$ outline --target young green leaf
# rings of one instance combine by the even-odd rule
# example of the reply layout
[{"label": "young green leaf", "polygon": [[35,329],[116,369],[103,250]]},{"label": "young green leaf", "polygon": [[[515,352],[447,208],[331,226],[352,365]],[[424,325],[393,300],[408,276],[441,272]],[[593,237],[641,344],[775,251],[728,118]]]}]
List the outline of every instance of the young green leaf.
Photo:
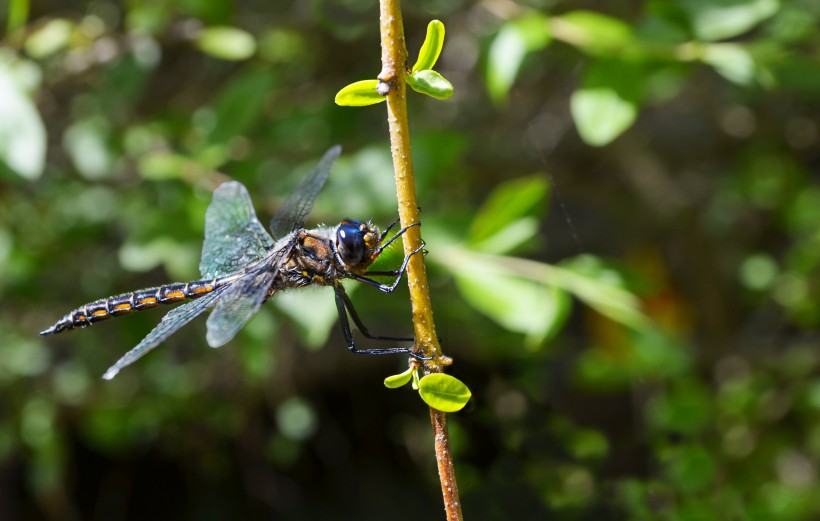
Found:
[{"label": "young green leaf", "polygon": [[640,307],[640,300],[626,288],[624,276],[612,266],[597,257],[585,254],[568,259],[562,262],[552,274],[551,282],[572,292],[575,296],[600,313],[617,322],[636,329],[645,328],[648,322]]},{"label": "young green leaf", "polygon": [[471,396],[471,392],[465,384],[456,378],[443,373],[428,374],[419,381],[419,392],[423,400],[430,406],[443,412],[455,412],[463,408],[469,400]]},{"label": "young green leaf", "polygon": [[429,69],[415,72],[406,77],[408,85],[417,92],[428,95],[437,99],[447,99],[452,96],[454,90],[452,84],[437,72]]},{"label": "young green leaf", "polygon": [[341,106],[366,106],[385,101],[385,97],[378,93],[376,89],[379,82],[377,79],[359,81],[348,85],[344,87],[336,94],[335,103]]},{"label": "young green leaf", "polygon": [[435,64],[442,50],[445,33],[444,24],[438,20],[433,20],[428,24],[426,38],[420,50],[417,61],[413,67],[411,72],[416,72],[431,69]]},{"label": "young green leaf", "polygon": [[[529,217],[540,217],[543,213],[550,186],[542,174],[508,181],[501,184],[489,195],[473,219],[468,234],[468,240],[472,249],[478,249],[497,254],[505,253],[530,240],[537,232],[537,221]],[[529,224],[522,224],[536,221],[532,229],[528,228]]]},{"label": "young green leaf", "polygon": [[613,55],[620,54],[624,48],[633,41],[633,35],[632,28],[626,23],[619,19],[591,11],[579,10],[567,13],[557,18],[553,22],[561,25],[563,31],[572,33],[575,40],[574,44],[589,54],[598,55]]},{"label": "young green leaf", "polygon": [[388,376],[384,381],[384,385],[388,388],[394,389],[405,385],[410,382],[413,377],[414,368],[412,367],[399,374]]},{"label": "young green leaf", "polygon": [[36,59],[43,59],[56,53],[68,46],[74,30],[75,26],[74,22],[66,19],[57,18],[49,21],[39,27],[27,37],[25,44],[25,48],[28,55]]},{"label": "young green leaf", "polygon": [[37,179],[44,169],[47,143],[45,127],[36,106],[27,92],[21,77],[29,62],[13,61],[4,55],[0,57],[0,119],[0,154],[0,161],[25,179]]},{"label": "young green leaf", "polygon": [[756,65],[752,56],[748,50],[742,46],[737,44],[728,43],[726,44],[711,44],[705,47],[702,60],[706,63],[714,67],[714,69],[726,79],[742,86],[752,86],[756,78]]},{"label": "young green leaf", "polygon": [[461,270],[454,274],[458,290],[469,305],[506,329],[526,335],[526,346],[530,349],[537,349],[542,346],[545,340],[555,335],[567,321],[572,302],[568,294],[562,289],[510,274],[500,270],[490,262],[474,259],[464,263]]},{"label": "young green leaf", "polygon": [[521,65],[527,53],[537,51],[545,47],[550,41],[548,18],[539,13],[534,13],[504,24],[490,45],[487,62],[486,81],[489,94],[495,102],[503,101],[516,78]]},{"label": "young green leaf", "polygon": [[256,42],[253,36],[249,33],[243,30],[232,27],[221,26],[219,27],[209,27],[205,29],[198,35],[197,42],[198,47],[204,52],[213,56],[224,60],[235,61],[243,60],[251,57],[256,52]]},{"label": "young green leaf", "polygon": [[724,0],[720,1],[694,0],[685,0],[681,2],[681,6],[688,16],[694,32],[699,39],[710,41],[721,40],[738,36],[750,30],[763,21],[775,15],[780,8],[780,2],[776,0]]},{"label": "young green leaf", "polygon": [[625,62],[614,60],[603,60],[592,63],[585,72],[581,87],[573,93],[570,102],[571,112],[580,135],[587,144],[594,146],[603,146],[611,142],[627,129],[636,120],[643,91],[643,73],[640,68]]}]

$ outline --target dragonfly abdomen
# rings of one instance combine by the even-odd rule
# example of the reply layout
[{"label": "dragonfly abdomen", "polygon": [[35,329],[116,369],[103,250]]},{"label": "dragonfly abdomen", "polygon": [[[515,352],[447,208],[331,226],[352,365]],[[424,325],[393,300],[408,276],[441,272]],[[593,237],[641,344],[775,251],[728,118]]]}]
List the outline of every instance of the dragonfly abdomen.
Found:
[{"label": "dragonfly abdomen", "polygon": [[55,334],[70,329],[87,327],[92,324],[113,317],[123,316],[134,312],[156,307],[162,304],[171,304],[201,297],[213,291],[224,283],[225,278],[218,279],[168,284],[127,293],[98,300],[80,307],[70,312],[49,328],[39,334],[44,335]]}]

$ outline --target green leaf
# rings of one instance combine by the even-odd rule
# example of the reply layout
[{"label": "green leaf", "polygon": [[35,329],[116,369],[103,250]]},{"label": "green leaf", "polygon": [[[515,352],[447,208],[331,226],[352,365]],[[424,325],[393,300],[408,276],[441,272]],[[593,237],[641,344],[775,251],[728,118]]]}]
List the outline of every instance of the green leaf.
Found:
[{"label": "green leaf", "polygon": [[462,409],[469,400],[471,396],[471,392],[465,384],[456,378],[443,373],[435,373],[424,376],[419,383],[419,392],[423,400],[430,406],[442,412],[455,412]]},{"label": "green leaf", "polygon": [[76,169],[87,179],[100,179],[110,174],[114,162],[114,158],[106,142],[111,131],[106,121],[100,118],[88,118],[74,123],[66,130],[63,139],[63,145],[70,157]]},{"label": "green leaf", "polygon": [[[318,348],[325,345],[332,329],[338,318],[338,314],[332,296],[324,291],[304,291],[300,292],[291,292],[281,298],[274,299],[274,305],[298,325],[301,338],[305,345],[311,348]],[[354,290],[355,285],[347,289],[348,295]]]},{"label": "green leaf", "polygon": [[549,189],[546,179],[541,175],[536,175],[504,182],[493,190],[474,218],[468,233],[468,242],[473,249],[495,253],[506,253],[531,240],[537,232],[538,222],[531,217],[541,215]]},{"label": "green leaf", "polygon": [[718,472],[714,457],[710,453],[704,446],[698,444],[671,446],[661,457],[667,479],[671,482],[673,487],[685,494],[690,494],[702,492],[708,493],[715,482]]},{"label": "green leaf", "polygon": [[139,157],[137,163],[137,169],[141,176],[147,179],[155,180],[176,179],[191,171],[193,163],[189,157],[165,150],[156,150],[145,154]]},{"label": "green leaf", "polygon": [[197,38],[197,46],[205,53],[217,58],[230,61],[238,61],[250,58],[256,52],[256,42],[253,36],[249,33],[245,31],[234,27],[222,26],[215,26],[207,28],[200,32]]},{"label": "green leaf", "polygon": [[654,396],[645,406],[645,415],[650,426],[657,430],[681,433],[687,436],[697,436],[710,428],[712,417],[712,407],[711,396],[701,383],[695,380],[677,379],[673,385],[663,393]]},{"label": "green leaf", "polygon": [[486,78],[488,91],[492,99],[496,102],[503,101],[506,97],[517,76],[523,60],[527,53],[539,50],[548,45],[550,38],[548,19],[539,13],[534,13],[503,25],[491,44],[488,55]]},{"label": "green leaf", "polygon": [[25,46],[26,51],[32,58],[39,59],[45,58],[59,51],[68,45],[74,27],[74,23],[66,19],[58,19],[48,21],[35,31],[26,39]]},{"label": "green leaf", "polygon": [[606,145],[616,138],[634,122],[638,113],[639,103],[643,95],[643,73],[640,67],[616,60],[601,60],[592,63],[585,72],[581,87],[573,93],[570,100],[571,112],[581,138],[589,145],[600,146]]},{"label": "green leaf", "polygon": [[29,15],[30,7],[30,0],[11,0],[8,4],[6,30],[6,34],[11,33],[25,25]]},{"label": "green leaf", "polygon": [[416,72],[431,69],[435,64],[442,50],[445,33],[444,24],[438,20],[433,20],[428,24],[426,38],[420,50],[417,61],[413,67],[411,72]]},{"label": "green leaf", "polygon": [[555,32],[559,30],[564,33],[564,37],[589,54],[598,55],[619,53],[634,40],[631,27],[621,20],[592,11],[579,10],[568,13],[556,18],[553,22]]},{"label": "green leaf", "polygon": [[771,17],[778,12],[780,5],[779,0],[682,0],[682,8],[688,14],[693,31],[699,39],[710,41],[732,38],[748,31],[761,22]]},{"label": "green leaf", "polygon": [[551,275],[550,282],[568,290],[595,310],[615,321],[634,328],[641,328],[647,325],[648,321],[640,310],[640,302],[637,297],[624,288],[625,284],[624,277],[614,268],[595,256],[589,255],[581,255],[562,262]]},{"label": "green leaf", "polygon": [[454,90],[452,84],[437,72],[432,70],[421,70],[406,77],[408,85],[417,92],[428,95],[437,99],[447,99],[452,96]]},{"label": "green leaf", "polygon": [[24,74],[25,62],[19,61],[12,55],[2,54],[0,58],[0,128],[0,161],[21,176],[28,179],[37,179],[42,173],[45,165],[46,145],[46,136],[45,127],[35,105],[23,86],[23,79],[18,76]]},{"label": "green leaf", "polygon": [[229,83],[223,87],[216,99],[210,107],[206,107],[195,113],[193,125],[203,128],[210,128],[208,135],[208,144],[225,143],[237,136],[248,132],[254,124],[262,118],[264,113],[263,107],[269,93],[276,86],[276,77],[271,71],[263,69],[253,69],[232,77]]},{"label": "green leaf", "polygon": [[744,86],[751,86],[755,80],[756,68],[754,60],[746,48],[737,44],[714,44],[706,46],[702,58],[703,62],[713,66],[718,73],[731,82]]},{"label": "green leaf", "polygon": [[385,386],[392,389],[401,387],[405,385],[410,382],[413,377],[413,372],[416,370],[412,367],[399,374],[388,376],[390,377],[385,378],[384,383]]},{"label": "green leaf", "polygon": [[508,273],[491,262],[476,257],[472,257],[460,262],[460,269],[453,273],[458,289],[469,305],[506,329],[527,335],[526,344],[528,348],[535,349],[541,346],[545,339],[552,337],[558,332],[568,317],[572,301],[565,292],[559,288],[546,285],[546,281],[535,281]]},{"label": "green leaf", "polygon": [[336,94],[335,103],[341,106],[367,106],[385,101],[385,97],[378,93],[376,89],[379,82],[376,78],[371,80],[362,80],[348,85],[343,88]]}]

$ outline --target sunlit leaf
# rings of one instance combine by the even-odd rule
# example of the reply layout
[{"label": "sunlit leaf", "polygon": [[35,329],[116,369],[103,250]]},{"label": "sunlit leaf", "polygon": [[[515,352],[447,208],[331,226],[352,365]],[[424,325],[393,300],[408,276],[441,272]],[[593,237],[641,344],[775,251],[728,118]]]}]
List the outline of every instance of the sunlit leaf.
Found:
[{"label": "sunlit leaf", "polygon": [[159,150],[146,154],[138,159],[137,169],[141,176],[147,179],[157,180],[178,178],[184,176],[186,172],[191,170],[192,162],[189,157],[163,150]]},{"label": "sunlit leaf", "polygon": [[158,236],[145,243],[127,242],[119,250],[119,261],[124,268],[132,271],[141,272],[147,271],[162,264],[172,278],[189,279],[196,275],[195,268],[199,255],[198,247],[191,244],[182,243],[168,236]]},{"label": "sunlit leaf", "polygon": [[598,55],[608,54],[612,55],[620,53],[633,39],[632,29],[628,24],[617,18],[612,17],[593,11],[578,10],[567,13],[554,19],[554,31],[562,31],[564,39],[576,45],[589,54]]},{"label": "sunlit leaf", "polygon": [[437,72],[432,70],[421,70],[406,77],[408,85],[417,92],[428,95],[437,99],[447,99],[452,96],[454,90],[452,84]]},{"label": "sunlit leaf", "polygon": [[207,54],[220,59],[232,61],[244,60],[249,58],[256,52],[256,42],[253,35],[243,30],[234,27],[222,26],[213,26],[203,29],[197,38],[197,44],[200,49]]},{"label": "sunlit leaf", "polygon": [[442,50],[445,33],[444,24],[438,20],[433,20],[428,24],[426,36],[425,40],[420,50],[417,61],[412,68],[412,72],[416,72],[433,68]]},{"label": "sunlit leaf", "polygon": [[571,300],[564,291],[553,286],[547,286],[546,282],[531,280],[508,273],[490,262],[474,259],[461,264],[460,268],[454,274],[458,289],[469,305],[505,328],[526,335],[528,347],[534,349],[540,346],[544,340],[553,336],[565,322],[571,308]]},{"label": "sunlit leaf", "polygon": [[0,161],[21,176],[30,179],[38,178],[42,173],[45,164],[46,142],[45,126],[32,100],[17,77],[15,71],[20,62],[13,61],[13,57],[6,55],[0,55],[0,125]]},{"label": "sunlit leaf", "polygon": [[581,255],[562,262],[556,271],[551,273],[550,282],[568,290],[595,310],[616,321],[631,327],[644,327],[647,323],[647,319],[640,310],[640,302],[637,297],[625,289],[623,276],[617,271],[598,258],[590,255]]},{"label": "sunlit leaf", "polygon": [[343,88],[336,94],[335,103],[341,106],[367,106],[385,101],[386,97],[378,93],[377,88],[379,82],[376,78],[371,80],[362,80],[348,85]]},{"label": "sunlit leaf", "polygon": [[75,167],[83,176],[89,179],[98,179],[110,174],[114,159],[106,143],[109,129],[104,121],[92,119],[86,119],[75,123],[66,130],[63,141],[63,145],[68,152]]},{"label": "sunlit leaf", "polygon": [[516,20],[506,23],[495,37],[490,46],[487,63],[486,80],[489,94],[496,102],[504,100],[514,82],[526,54],[544,48],[550,41],[548,19],[539,13],[533,13]]},{"label": "sunlit leaf", "polygon": [[398,388],[403,386],[410,382],[413,378],[413,373],[416,369],[412,367],[399,374],[388,376],[384,381],[384,385],[388,388]]},{"label": "sunlit leaf", "polygon": [[689,16],[692,27],[696,36],[700,39],[709,41],[720,40],[735,37],[748,31],[761,22],[771,17],[778,11],[781,3],[777,0],[682,0],[681,4],[684,10]]},{"label": "sunlit leaf", "polygon": [[38,59],[43,59],[59,51],[68,45],[71,34],[74,27],[74,23],[65,19],[54,19],[48,21],[31,34],[26,40],[25,45],[26,52],[32,57]]},{"label": "sunlit leaf", "polygon": [[716,71],[728,80],[743,86],[748,86],[754,83],[756,70],[755,63],[748,50],[742,46],[737,44],[713,44],[706,47],[703,54],[703,61],[708,64],[714,67]]},{"label": "sunlit leaf", "polygon": [[594,146],[602,146],[609,143],[630,127],[637,117],[640,103],[643,93],[643,72],[639,67],[619,61],[611,60],[599,60],[591,64],[585,72],[581,86],[572,94],[570,105],[573,118],[582,139],[588,144]]},{"label": "sunlit leaf", "polygon": [[506,253],[533,238],[537,232],[538,221],[529,217],[542,215],[549,188],[547,181],[543,176],[537,175],[504,182],[493,190],[475,216],[468,232],[468,240],[473,248],[495,253]]},{"label": "sunlit leaf", "polygon": [[462,409],[467,403],[471,396],[471,392],[467,386],[455,377],[442,373],[435,373],[424,376],[419,383],[419,392],[423,400],[430,406],[443,412],[455,412]]}]

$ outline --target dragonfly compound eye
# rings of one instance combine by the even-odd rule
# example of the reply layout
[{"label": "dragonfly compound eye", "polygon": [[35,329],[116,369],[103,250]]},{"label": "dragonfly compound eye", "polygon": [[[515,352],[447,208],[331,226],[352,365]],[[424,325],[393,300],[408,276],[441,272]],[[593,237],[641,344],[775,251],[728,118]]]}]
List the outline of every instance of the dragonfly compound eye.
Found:
[{"label": "dragonfly compound eye", "polygon": [[337,249],[343,261],[348,265],[355,266],[361,263],[364,257],[366,248],[364,237],[365,233],[362,229],[361,223],[354,221],[343,221],[339,226],[337,230]]}]

